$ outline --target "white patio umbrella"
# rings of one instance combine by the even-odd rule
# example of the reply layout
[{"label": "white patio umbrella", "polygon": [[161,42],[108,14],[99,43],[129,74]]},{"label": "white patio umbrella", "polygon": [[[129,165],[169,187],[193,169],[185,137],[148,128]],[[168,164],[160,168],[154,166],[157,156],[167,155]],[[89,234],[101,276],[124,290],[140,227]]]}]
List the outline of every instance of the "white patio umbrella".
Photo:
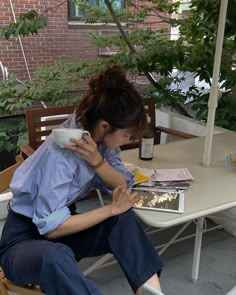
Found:
[{"label": "white patio umbrella", "polygon": [[224,34],[226,18],[228,2],[228,0],[221,0],[221,4],[220,8],[218,28],[216,44],[216,48],[214,60],[212,83],[210,91],[210,95],[208,103],[208,110],[207,129],[206,134],[204,151],[203,160],[203,166],[210,166],[211,155],[212,143],[214,130],[215,114],[218,103],[219,91],[219,85],[218,85],[220,69],[222,52],[223,46]]}]

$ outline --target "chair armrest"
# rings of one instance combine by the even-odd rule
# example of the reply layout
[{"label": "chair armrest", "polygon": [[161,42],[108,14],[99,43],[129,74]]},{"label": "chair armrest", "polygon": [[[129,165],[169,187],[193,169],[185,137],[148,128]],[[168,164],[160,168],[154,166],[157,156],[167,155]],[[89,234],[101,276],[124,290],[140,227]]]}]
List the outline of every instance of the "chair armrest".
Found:
[{"label": "chair armrest", "polygon": [[191,134],[176,130],[173,129],[160,126],[157,126],[156,129],[162,132],[172,135],[185,139],[189,139],[197,137],[197,136]]},{"label": "chair armrest", "polygon": [[161,131],[155,127],[154,132],[154,142],[155,146],[156,144],[160,144],[161,142]]},{"label": "chair armrest", "polygon": [[35,150],[31,147],[28,145],[24,145],[26,146],[22,146],[21,149],[20,147],[21,153],[24,159],[28,158],[30,156],[34,153]]}]

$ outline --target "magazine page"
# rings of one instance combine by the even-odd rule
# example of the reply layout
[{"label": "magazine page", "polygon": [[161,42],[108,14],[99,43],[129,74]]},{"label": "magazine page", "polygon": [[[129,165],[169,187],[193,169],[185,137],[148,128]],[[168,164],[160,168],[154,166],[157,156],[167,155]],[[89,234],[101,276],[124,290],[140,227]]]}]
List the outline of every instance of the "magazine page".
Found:
[{"label": "magazine page", "polygon": [[151,189],[142,189],[134,188],[136,189],[132,189],[132,191],[136,191],[141,197],[140,201],[135,204],[134,206],[135,208],[162,211],[179,213],[183,213],[184,211],[184,194],[183,192],[175,191],[166,191]]},{"label": "magazine page", "polygon": [[155,171],[153,175],[152,176],[152,180],[155,181],[183,181],[194,180],[193,176],[191,174],[187,168],[180,168],[176,169],[155,169]]}]

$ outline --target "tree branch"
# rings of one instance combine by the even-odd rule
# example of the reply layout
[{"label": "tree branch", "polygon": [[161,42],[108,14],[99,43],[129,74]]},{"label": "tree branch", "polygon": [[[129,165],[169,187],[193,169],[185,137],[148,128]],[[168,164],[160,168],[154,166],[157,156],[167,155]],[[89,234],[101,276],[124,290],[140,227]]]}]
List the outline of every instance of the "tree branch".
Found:
[{"label": "tree branch", "polygon": [[69,1],[66,0],[50,8],[45,9],[44,13],[48,13],[50,10],[53,10],[59,7],[65,3]]},{"label": "tree branch", "polygon": [[[116,15],[111,3],[110,2],[109,0],[104,0],[105,3],[109,11],[121,34],[121,35],[123,38],[131,53],[136,53],[136,49],[135,48],[131,43],[128,37],[119,20]],[[160,90],[164,89],[163,88],[152,76],[148,71],[144,71],[144,73],[147,78],[153,86]]]},{"label": "tree branch", "polygon": [[176,110],[176,111],[182,115],[183,115],[189,118],[193,118],[193,116],[191,116],[185,108],[179,103],[173,108]]}]

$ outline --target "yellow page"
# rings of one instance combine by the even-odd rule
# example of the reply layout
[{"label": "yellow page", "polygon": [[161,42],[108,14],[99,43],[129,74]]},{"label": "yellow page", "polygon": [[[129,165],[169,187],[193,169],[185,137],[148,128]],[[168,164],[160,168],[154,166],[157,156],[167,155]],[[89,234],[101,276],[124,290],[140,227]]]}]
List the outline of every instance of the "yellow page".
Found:
[{"label": "yellow page", "polygon": [[131,172],[135,175],[135,184],[134,182],[135,186],[137,184],[151,180],[151,177],[145,175],[135,170],[136,171]]}]

